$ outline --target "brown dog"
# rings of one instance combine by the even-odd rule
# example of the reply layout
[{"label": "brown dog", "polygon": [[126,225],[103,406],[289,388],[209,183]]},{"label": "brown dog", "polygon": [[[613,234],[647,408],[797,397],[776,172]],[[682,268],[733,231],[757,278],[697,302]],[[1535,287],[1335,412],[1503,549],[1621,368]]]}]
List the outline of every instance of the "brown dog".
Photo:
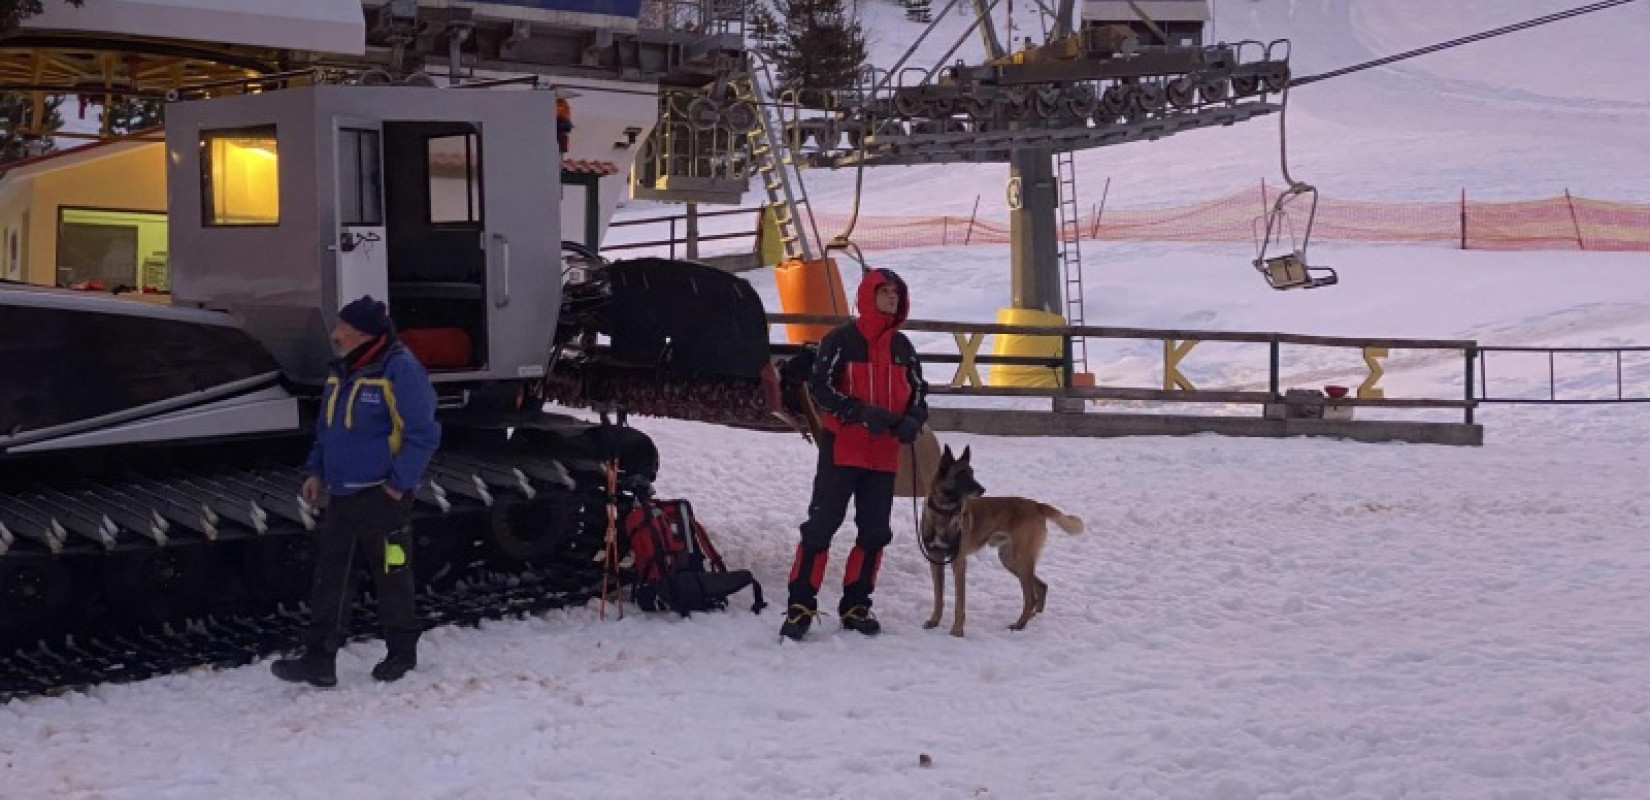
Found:
[{"label": "brown dog", "polygon": [[958,637],[964,636],[965,608],[965,566],[968,558],[987,545],[996,547],[1003,566],[1020,580],[1024,605],[1019,619],[1008,628],[1021,631],[1033,615],[1043,610],[1049,588],[1034,572],[1047,535],[1047,521],[1052,520],[1063,530],[1071,535],[1083,531],[1083,521],[1045,504],[1022,497],[983,497],[985,490],[974,478],[967,446],[959,459],[946,445],[927,495],[927,502],[921,518],[919,535],[924,553],[930,562],[935,601],[933,613],[923,628],[937,628],[943,615],[944,565],[949,559],[955,582],[955,611],[951,634]]}]

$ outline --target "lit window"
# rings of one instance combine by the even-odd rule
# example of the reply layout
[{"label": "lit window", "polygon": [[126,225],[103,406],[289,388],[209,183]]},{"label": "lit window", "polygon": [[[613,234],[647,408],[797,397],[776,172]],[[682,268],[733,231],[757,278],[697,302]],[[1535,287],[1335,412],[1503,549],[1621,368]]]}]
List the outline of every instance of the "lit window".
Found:
[{"label": "lit window", "polygon": [[204,223],[209,226],[274,225],[279,223],[279,184],[277,138],[273,125],[255,128],[203,132],[200,140]]},{"label": "lit window", "polygon": [[164,213],[62,207],[59,211],[57,251],[57,285],[111,291],[145,290],[166,291],[169,287],[167,272],[167,219]]},{"label": "lit window", "polygon": [[466,224],[479,222],[482,217],[480,194],[478,138],[474,133],[435,137],[427,140],[430,206],[430,222],[436,224],[446,223]]}]

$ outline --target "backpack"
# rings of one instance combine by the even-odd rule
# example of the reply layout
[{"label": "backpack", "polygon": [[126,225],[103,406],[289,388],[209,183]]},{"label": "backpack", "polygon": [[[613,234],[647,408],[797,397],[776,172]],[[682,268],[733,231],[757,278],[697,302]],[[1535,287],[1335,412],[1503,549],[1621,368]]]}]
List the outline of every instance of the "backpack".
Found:
[{"label": "backpack", "polygon": [[749,570],[728,571],[706,532],[694,515],[690,503],[684,499],[661,500],[644,499],[627,512],[624,522],[624,533],[634,557],[635,582],[632,591],[632,600],[645,611],[675,611],[685,617],[696,611],[718,611],[726,608],[729,596],[750,586],[754,595],[753,614],[765,607],[761,586]]}]

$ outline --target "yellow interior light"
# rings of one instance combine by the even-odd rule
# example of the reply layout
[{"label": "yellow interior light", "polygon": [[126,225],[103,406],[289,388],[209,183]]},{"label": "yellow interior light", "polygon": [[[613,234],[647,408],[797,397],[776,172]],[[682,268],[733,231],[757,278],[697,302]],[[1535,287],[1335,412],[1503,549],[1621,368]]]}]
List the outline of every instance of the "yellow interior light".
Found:
[{"label": "yellow interior light", "polygon": [[211,193],[212,225],[270,225],[279,223],[279,163],[277,143],[274,136],[223,136],[210,139]]}]

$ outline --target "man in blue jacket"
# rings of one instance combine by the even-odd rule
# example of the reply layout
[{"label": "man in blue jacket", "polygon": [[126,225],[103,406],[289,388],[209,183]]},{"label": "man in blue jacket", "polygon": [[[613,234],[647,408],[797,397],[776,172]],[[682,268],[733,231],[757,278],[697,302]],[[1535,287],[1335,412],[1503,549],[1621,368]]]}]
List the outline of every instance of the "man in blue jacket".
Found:
[{"label": "man in blue jacket", "polygon": [[325,687],[336,685],[335,656],[347,632],[357,546],[363,552],[376,582],[379,614],[389,654],[371,673],[379,681],[395,681],[416,666],[416,644],[423,627],[415,612],[408,518],[417,488],[440,441],[441,427],[435,418],[436,396],[425,367],[397,340],[384,303],[365,296],[342,307],[331,337],[336,354],[321,400],[314,442],[301,492],[306,503],[316,504],[323,491],[330,497],[320,534],[314,582],[309,604],[312,617],[302,657],[275,661],[271,670],[279,679]]}]

